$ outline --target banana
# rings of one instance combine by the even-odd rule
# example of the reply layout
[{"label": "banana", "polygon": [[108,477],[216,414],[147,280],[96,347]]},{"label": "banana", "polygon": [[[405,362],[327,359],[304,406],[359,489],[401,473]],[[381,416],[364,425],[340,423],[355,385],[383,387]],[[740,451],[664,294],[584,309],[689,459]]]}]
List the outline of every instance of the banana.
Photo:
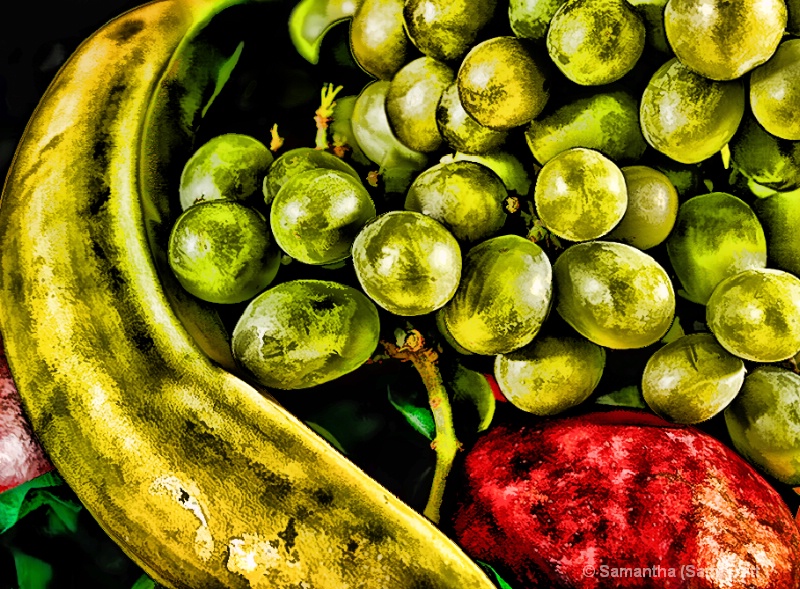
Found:
[{"label": "banana", "polygon": [[[157,581],[171,588],[419,588],[488,589],[494,586],[477,565],[430,523],[380,486],[284,409],[211,359],[176,314],[193,304],[171,299],[157,269],[161,253],[158,227],[168,215],[159,186],[164,186],[163,145],[156,136],[179,137],[197,121],[170,115],[170,104],[195,91],[181,83],[201,84],[208,99],[233,53],[217,55],[213,74],[189,73],[213,61],[196,42],[213,16],[245,0],[164,0],[144,5],[108,23],[81,46],[61,70],[36,109],[19,146],[0,200],[0,323],[12,372],[34,429],[56,467],[108,534]],[[198,308],[185,315],[198,326],[214,321]],[[203,114],[201,103],[178,114]]]}]

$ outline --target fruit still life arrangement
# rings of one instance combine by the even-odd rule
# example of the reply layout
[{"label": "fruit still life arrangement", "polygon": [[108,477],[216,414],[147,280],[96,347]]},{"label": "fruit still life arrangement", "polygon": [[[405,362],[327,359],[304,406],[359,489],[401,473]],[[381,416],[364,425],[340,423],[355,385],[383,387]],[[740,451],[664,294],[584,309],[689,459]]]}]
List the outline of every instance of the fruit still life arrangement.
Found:
[{"label": "fruit still life arrangement", "polygon": [[[0,451],[0,549],[9,548],[0,568],[18,573],[8,587],[102,586],[46,572],[33,579],[33,562],[13,538],[38,504],[49,509],[48,535],[75,532],[83,512],[136,566],[135,588],[433,589],[549,588],[800,589],[800,155],[800,1],[777,0],[156,0],[113,18],[75,50],[48,87],[19,142],[0,200]],[[46,488],[64,482],[74,501]]]}]

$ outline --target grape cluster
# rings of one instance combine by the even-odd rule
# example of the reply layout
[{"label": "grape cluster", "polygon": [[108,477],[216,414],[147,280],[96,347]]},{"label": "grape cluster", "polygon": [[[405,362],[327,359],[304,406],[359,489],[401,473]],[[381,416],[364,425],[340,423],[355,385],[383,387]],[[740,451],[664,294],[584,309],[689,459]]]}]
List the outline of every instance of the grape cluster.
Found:
[{"label": "grape cluster", "polygon": [[212,303],[246,303],[233,332],[233,352],[240,365],[266,386],[281,389],[309,388],[356,370],[372,356],[383,333],[406,324],[433,325],[439,353],[491,359],[501,392],[517,408],[539,415],[559,414],[588,400],[603,380],[608,355],[644,350],[636,384],[651,410],[678,423],[700,423],[723,412],[735,447],[783,483],[800,484],[800,379],[794,359],[800,352],[800,48],[797,23],[800,5],[782,0],[636,0],[362,0],[350,23],[351,56],[372,78],[356,96],[340,97],[332,111],[333,143],[288,150],[273,161],[272,151],[252,138],[225,134],[201,147],[185,167],[180,189],[184,212],[174,226],[168,259],[186,290]]}]

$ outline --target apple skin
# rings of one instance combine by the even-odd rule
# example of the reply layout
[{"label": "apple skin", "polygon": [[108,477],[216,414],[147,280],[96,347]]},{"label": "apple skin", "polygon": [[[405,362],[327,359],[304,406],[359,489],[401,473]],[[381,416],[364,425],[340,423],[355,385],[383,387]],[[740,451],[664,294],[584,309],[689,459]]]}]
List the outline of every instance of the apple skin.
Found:
[{"label": "apple skin", "polygon": [[616,410],[579,416],[527,422],[525,426],[496,425],[478,440],[449,484],[456,493],[443,526],[471,557],[491,564],[514,589],[555,588],[586,589],[610,588],[707,589],[797,589],[800,585],[800,536],[795,520],[781,497],[754,469],[723,443],[691,426],[674,425],[644,411]]},{"label": "apple skin", "polygon": [[11,376],[4,351],[2,340],[0,337],[0,493],[17,486],[49,471],[53,468],[36,440],[26,419],[23,414],[19,396]]}]

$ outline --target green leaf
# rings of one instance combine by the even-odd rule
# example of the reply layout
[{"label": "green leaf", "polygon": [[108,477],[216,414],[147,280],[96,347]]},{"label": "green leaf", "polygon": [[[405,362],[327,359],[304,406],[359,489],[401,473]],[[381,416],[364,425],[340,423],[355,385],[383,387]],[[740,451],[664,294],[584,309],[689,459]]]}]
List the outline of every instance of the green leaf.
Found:
[{"label": "green leaf", "polygon": [[686,334],[685,333],[680,323],[680,318],[676,315],[670,328],[660,341],[665,344],[671,343]]},{"label": "green leaf", "polygon": [[720,151],[724,169],[730,169],[731,153],[729,145],[730,144],[726,144]]},{"label": "green leaf", "polygon": [[332,433],[323,427],[315,423],[310,421],[305,421],[306,425],[317,433],[322,437],[343,454],[347,455],[347,451],[345,449]]},{"label": "green leaf", "polygon": [[53,571],[51,565],[41,560],[18,551],[14,550],[12,553],[14,558],[17,577],[18,589],[47,589],[53,577]]},{"label": "green leaf", "polygon": [[635,408],[648,408],[639,389],[636,385],[631,385],[601,396],[596,399],[595,403],[605,405]]},{"label": "green leaf", "polygon": [[360,4],[360,0],[301,0],[292,11],[289,18],[289,31],[292,42],[300,55],[312,64],[318,63],[321,44],[326,33],[338,22],[352,16]]},{"label": "green leaf", "polygon": [[144,574],[135,582],[131,589],[155,589],[157,586],[155,582],[148,576]]},{"label": "green leaf", "polygon": [[466,368],[459,363],[449,384],[452,390],[454,403],[468,403],[473,405],[478,414],[478,432],[485,431],[490,426],[495,413],[496,401],[490,385],[483,374]]},{"label": "green leaf", "polygon": [[499,574],[496,570],[487,563],[477,560],[476,562],[489,573],[492,578],[493,582],[501,589],[513,589]]},{"label": "green leaf", "polygon": [[208,110],[225,85],[238,62],[244,46],[243,40],[238,45],[232,56],[222,62],[217,73],[217,77],[215,87],[213,92],[202,109],[201,113],[201,117],[205,117]]},{"label": "green leaf", "polygon": [[[58,505],[58,509],[66,509],[66,502],[58,498],[51,493],[39,490],[63,485],[64,483],[60,476],[54,472],[50,472],[0,494],[0,534],[8,530],[27,514],[43,505],[49,506]],[[68,509],[81,510],[80,506],[75,506]],[[66,516],[65,526],[70,520],[71,516]]]},{"label": "green leaf", "polygon": [[418,407],[409,402],[404,399],[395,399],[392,393],[391,388],[387,386],[387,392],[390,403],[399,411],[403,414],[407,422],[419,433],[423,435],[430,440],[433,440],[436,434],[436,430],[434,418],[431,410],[427,407]]}]

